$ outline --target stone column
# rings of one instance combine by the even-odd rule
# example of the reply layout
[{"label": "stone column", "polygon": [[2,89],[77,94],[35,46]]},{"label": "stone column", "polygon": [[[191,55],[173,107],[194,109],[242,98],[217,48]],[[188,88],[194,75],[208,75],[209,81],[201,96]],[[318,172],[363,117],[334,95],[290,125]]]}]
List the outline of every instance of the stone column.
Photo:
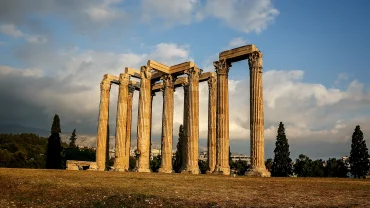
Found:
[{"label": "stone column", "polygon": [[216,137],[217,147],[216,166],[214,172],[225,175],[230,175],[229,156],[229,111],[228,88],[228,76],[229,68],[231,67],[231,63],[229,63],[225,60],[220,60],[213,63],[216,69],[217,77],[217,87],[216,122]]},{"label": "stone column", "polygon": [[174,81],[172,75],[166,75],[162,77],[163,83],[163,106],[162,123],[162,127],[161,150],[161,167],[159,168],[159,172],[164,173],[172,173],[172,153],[173,131],[173,123],[174,101]]},{"label": "stone column", "polygon": [[270,175],[265,166],[264,161],[264,118],[263,99],[262,66],[262,58],[263,54],[257,51],[250,54],[248,60],[250,72],[250,137],[251,159],[251,163],[252,169],[246,173],[246,175],[255,176],[269,177]]},{"label": "stone column", "polygon": [[194,174],[199,174],[198,158],[199,134],[199,81],[200,69],[193,67],[186,72],[189,78],[189,112],[187,124],[188,134],[187,147],[188,145],[187,152],[187,158],[186,169],[182,172],[188,172]]},{"label": "stone column", "polygon": [[126,131],[125,150],[125,167],[126,165],[128,171],[129,167],[129,160],[130,154],[131,140],[131,136],[132,118],[132,104],[133,96],[135,89],[135,87],[131,85],[129,85],[128,90],[127,109],[127,126]]},{"label": "stone column", "polygon": [[183,117],[183,132],[181,144],[181,166],[180,171],[182,171],[186,170],[187,164],[188,141],[188,134],[189,136],[188,130],[189,132],[188,128],[189,124],[188,125],[189,117],[189,85],[188,81],[187,81],[183,83],[184,97]]},{"label": "stone column", "polygon": [[139,155],[138,163],[137,172],[150,172],[150,166],[149,162],[150,154],[150,140],[151,118],[151,68],[147,66],[141,66],[141,78],[139,98],[139,103],[138,124],[137,147],[137,152]]},{"label": "stone column", "polygon": [[[151,94],[151,105],[150,110],[151,108],[150,113],[150,125],[151,123],[150,131],[150,139],[149,154],[149,165],[150,163],[150,162],[152,158],[151,159],[152,155],[152,150],[151,152],[152,144],[152,128],[153,118],[152,114],[153,108],[153,101],[154,97],[156,94],[157,93],[153,92]],[[150,86],[153,86],[153,82],[152,85]]]},{"label": "stone column", "polygon": [[124,171],[129,169],[127,168],[125,163],[126,159],[125,157],[126,155],[125,153],[126,149],[125,144],[126,144],[127,122],[127,113],[128,93],[129,75],[127,74],[120,74],[119,81],[120,82],[119,87],[119,91],[117,109],[116,127],[115,146],[115,151],[114,170],[117,171]]},{"label": "stone column", "polygon": [[107,141],[108,133],[108,128],[107,130],[108,125],[109,113],[109,106],[110,94],[111,84],[110,80],[104,79],[103,79],[100,85],[101,93],[100,97],[99,118],[98,124],[97,141],[96,156],[97,170],[103,171],[106,169],[107,151],[108,145],[107,145],[109,141]]},{"label": "stone column", "polygon": [[216,164],[216,107],[217,97],[216,81],[216,77],[214,73],[208,80],[209,92],[208,114],[208,137],[207,141],[208,151],[207,156],[208,154],[208,166],[210,170],[208,171],[212,172],[214,171]]}]

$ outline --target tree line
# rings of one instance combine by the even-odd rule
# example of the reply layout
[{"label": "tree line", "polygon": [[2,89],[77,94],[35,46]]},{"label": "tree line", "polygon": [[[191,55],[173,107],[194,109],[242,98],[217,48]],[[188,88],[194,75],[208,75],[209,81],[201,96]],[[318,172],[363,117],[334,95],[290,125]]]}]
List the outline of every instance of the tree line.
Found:
[{"label": "tree line", "polygon": [[[81,148],[76,145],[77,136],[75,128],[72,133],[69,144],[62,142],[60,138],[61,129],[59,116],[55,114],[51,129],[51,134],[48,139],[32,134],[0,134],[0,167],[23,168],[35,168],[62,169],[66,168],[66,160],[95,161],[96,153],[94,149],[85,147]],[[352,136],[352,140],[350,156],[348,161],[334,158],[329,158],[326,162],[320,159],[316,160],[312,160],[307,156],[302,154],[293,162],[290,157],[289,144],[285,131],[284,124],[280,122],[277,132],[274,154],[274,158],[267,159],[265,163],[266,167],[271,173],[272,177],[287,177],[295,175],[299,177],[347,177],[350,172],[354,178],[364,178],[368,173],[370,168],[368,151],[364,137],[359,125],[357,125]],[[181,172],[181,159],[183,152],[182,142],[184,138],[183,126],[180,127],[176,153],[173,159],[173,168],[176,173]],[[244,175],[246,171],[251,168],[247,161],[232,161],[230,152],[230,167],[237,175]],[[161,156],[159,155],[150,160],[150,167],[153,172],[158,172],[161,161]],[[200,173],[205,174],[209,169],[206,161],[199,160],[198,163],[200,169]],[[129,165],[129,170],[134,171],[136,167],[136,157],[130,156]],[[107,165],[113,167],[114,158],[110,158]]]},{"label": "tree line", "polygon": [[320,159],[312,161],[307,155],[300,154],[293,164],[290,154],[288,140],[285,133],[284,123],[280,122],[277,134],[274,153],[274,158],[266,160],[266,166],[274,177],[286,177],[291,176],[295,173],[298,177],[347,177],[348,172],[352,174],[353,177],[358,178],[363,178],[369,173],[369,154],[363,134],[359,125],[356,126],[353,134],[352,135],[352,141],[350,155],[348,161],[340,159],[330,158],[326,161]]},{"label": "tree line", "polygon": [[66,160],[72,160],[95,161],[95,149],[84,147],[83,148],[79,147],[75,144],[76,138],[76,130],[74,130],[70,138],[70,143],[61,142],[60,135],[61,131],[59,115],[54,115],[51,131],[51,135],[47,138],[41,137],[35,134],[26,133],[20,134],[0,134],[0,167],[19,168],[66,169]]}]

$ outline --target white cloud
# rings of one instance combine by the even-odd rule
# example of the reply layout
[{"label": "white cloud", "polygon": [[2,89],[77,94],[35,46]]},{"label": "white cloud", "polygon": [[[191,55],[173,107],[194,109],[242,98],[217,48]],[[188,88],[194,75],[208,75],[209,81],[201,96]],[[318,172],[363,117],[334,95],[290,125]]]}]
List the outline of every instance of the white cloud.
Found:
[{"label": "white cloud", "polygon": [[18,69],[6,66],[0,66],[0,74],[5,76],[8,75],[12,74],[20,76],[29,77],[42,77],[43,75],[43,74],[42,70],[38,69]]},{"label": "white cloud", "polygon": [[16,38],[21,37],[25,36],[24,35],[20,30],[16,29],[16,27],[14,25],[10,24],[4,24],[6,25],[1,25],[0,30],[3,34],[11,36]]},{"label": "white cloud", "polygon": [[232,39],[229,43],[227,49],[230,49],[242,46],[247,44],[247,40],[245,40],[245,39],[241,37],[239,37]]},{"label": "white cloud", "polygon": [[41,36],[38,35],[34,36],[27,34],[24,33],[18,29],[12,24],[5,24],[0,26],[0,32],[6,35],[11,36],[15,38],[23,38],[30,43],[45,43],[49,40],[45,37]]},{"label": "white cloud", "polygon": [[275,18],[279,13],[279,11],[273,7],[271,0],[230,0],[226,1],[222,0],[206,0],[204,4],[199,0],[142,0],[142,18],[146,21],[151,21],[157,19],[161,21],[167,26],[189,24],[194,21],[200,21],[206,18],[215,18],[220,20],[230,28],[247,33],[254,32],[258,33],[265,29]]},{"label": "white cloud", "polygon": [[192,22],[194,18],[193,17],[198,6],[199,6],[200,2],[199,0],[142,0],[141,4],[142,6],[142,19],[148,22],[154,19],[158,19],[162,21],[164,20],[167,26],[171,26],[175,24],[188,24]]},{"label": "white cloud", "polygon": [[151,56],[154,60],[158,60],[158,61],[170,66],[173,65],[183,62],[188,61],[189,57],[189,46],[185,45],[179,45],[172,43],[161,43],[155,46],[155,50],[151,53],[150,58]]},{"label": "white cloud", "polygon": [[231,0],[227,1],[221,0],[207,0],[204,11],[204,17],[209,16],[217,18],[221,20],[225,23],[230,27],[237,30],[247,33],[254,32],[258,33],[265,29],[268,24],[272,23],[274,19],[279,13],[279,11],[273,7],[271,0]]},{"label": "white cloud", "polygon": [[85,9],[84,10],[86,14],[90,17],[90,19],[96,22],[106,21],[110,21],[116,19],[123,18],[125,14],[123,10],[116,7],[115,6],[123,1],[121,0],[105,0],[95,4],[91,4]]}]

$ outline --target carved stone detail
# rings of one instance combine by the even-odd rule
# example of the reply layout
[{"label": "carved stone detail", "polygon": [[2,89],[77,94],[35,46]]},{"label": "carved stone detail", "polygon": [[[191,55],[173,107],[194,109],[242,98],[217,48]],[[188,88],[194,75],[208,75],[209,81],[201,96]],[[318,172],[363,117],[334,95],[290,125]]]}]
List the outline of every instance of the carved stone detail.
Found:
[{"label": "carved stone detail", "polygon": [[249,69],[252,70],[257,70],[262,73],[263,58],[262,60],[263,54],[260,52],[257,51],[252,53],[249,56],[248,62],[249,66]]},{"label": "carved stone detail", "polygon": [[216,70],[216,73],[219,75],[228,75],[230,67],[231,67],[231,63],[226,61],[227,60],[221,60],[213,62],[213,64]]}]

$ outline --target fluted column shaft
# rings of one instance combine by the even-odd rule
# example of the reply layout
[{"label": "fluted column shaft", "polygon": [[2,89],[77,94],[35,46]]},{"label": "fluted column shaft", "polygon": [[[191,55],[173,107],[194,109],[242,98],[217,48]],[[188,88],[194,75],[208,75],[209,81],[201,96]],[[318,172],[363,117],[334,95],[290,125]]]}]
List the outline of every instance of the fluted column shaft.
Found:
[{"label": "fluted column shaft", "polygon": [[137,145],[137,152],[139,155],[137,171],[140,172],[150,172],[150,166],[149,162],[150,154],[150,140],[151,118],[151,68],[147,66],[143,66],[141,69],[141,78],[139,98],[138,126]]},{"label": "fluted column shaft", "polygon": [[163,83],[163,104],[162,123],[162,127],[161,150],[161,164],[159,172],[166,173],[172,173],[172,153],[173,131],[173,123],[174,101],[174,84],[172,75],[166,75],[162,77]]},{"label": "fluted column shaft", "polygon": [[208,83],[209,88],[208,117],[208,137],[207,141],[208,151],[208,166],[210,170],[210,172],[213,172],[215,168],[216,162],[216,105],[215,105],[217,101],[216,77],[215,75],[214,75],[209,78]]},{"label": "fluted column shaft", "polygon": [[103,172],[106,168],[107,154],[107,148],[109,148],[107,144],[109,144],[107,140],[108,135],[108,131],[107,126],[108,128],[109,110],[109,106],[110,94],[111,84],[110,80],[104,79],[103,79],[100,85],[101,93],[100,97],[99,116],[98,126],[97,139],[96,159],[97,165],[97,169]]},{"label": "fluted column shaft", "polygon": [[261,167],[265,168],[264,159],[264,119],[263,98],[262,75],[262,53],[258,52],[254,52],[249,56],[250,80],[250,135],[251,141],[251,162],[252,168],[259,168]]},{"label": "fluted column shaft", "polygon": [[119,91],[117,109],[116,127],[115,146],[115,154],[114,169],[117,171],[124,171],[128,169],[129,168],[125,166],[125,150],[127,127],[127,111],[128,93],[129,75],[127,74],[120,74],[119,81],[120,82],[119,87]]},{"label": "fluted column shaft", "polygon": [[216,165],[214,173],[218,173],[226,175],[230,175],[229,156],[229,107],[228,84],[228,74],[231,64],[224,60],[220,60],[213,63],[216,69],[217,77],[217,101],[216,118],[217,122],[216,127],[217,154],[216,161]]},{"label": "fluted column shaft", "polygon": [[199,81],[200,69],[194,67],[185,72],[188,74],[189,82],[189,112],[187,126],[188,131],[187,150],[187,159],[186,168],[183,172],[189,172],[193,174],[199,174],[198,158],[199,134]]},{"label": "fluted column shaft", "polygon": [[127,123],[126,134],[125,147],[125,151],[124,155],[125,159],[125,167],[127,167],[127,171],[129,168],[129,160],[130,154],[131,140],[131,136],[132,118],[132,106],[133,96],[135,89],[136,88],[130,85],[128,88],[128,92],[127,107]]},{"label": "fluted column shaft", "polygon": [[181,171],[185,171],[187,166],[187,160],[188,148],[188,144],[189,128],[188,130],[189,122],[189,84],[187,80],[184,84],[183,82],[184,98],[183,117],[183,133],[181,143],[181,148],[182,152],[181,153]]}]

